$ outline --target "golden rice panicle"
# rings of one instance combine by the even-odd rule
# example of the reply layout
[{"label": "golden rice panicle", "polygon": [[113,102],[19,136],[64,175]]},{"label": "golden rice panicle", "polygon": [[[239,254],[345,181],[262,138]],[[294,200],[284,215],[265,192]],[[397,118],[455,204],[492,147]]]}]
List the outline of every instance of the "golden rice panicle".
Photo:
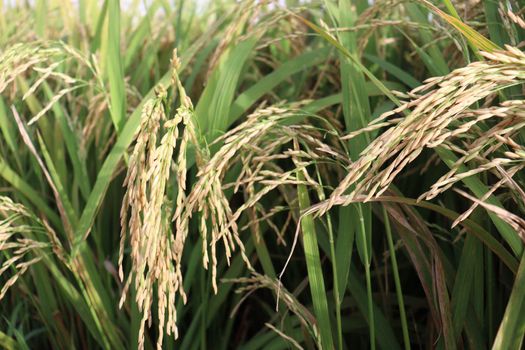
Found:
[{"label": "golden rice panicle", "polygon": [[463,191],[455,189],[455,191],[466,198],[479,205],[488,211],[493,213],[497,215],[501,219],[512,227],[516,232],[522,241],[525,242],[525,220],[521,217],[507,210],[502,208],[495,205],[490,204],[478,199],[475,197],[470,195]]},{"label": "golden rice panicle", "polygon": [[[525,29],[525,21],[522,17],[515,13],[510,10],[507,10],[506,13],[507,16],[510,21],[511,22],[517,24],[520,28]],[[505,10],[501,11],[504,6],[504,5],[500,3],[500,11],[505,14]]]},{"label": "golden rice panicle", "polygon": [[[166,333],[177,335],[175,301],[175,295],[178,291],[185,299],[178,276],[174,273],[171,249],[173,239],[168,217],[170,207],[165,198],[171,163],[178,136],[178,125],[183,118],[178,114],[171,119],[167,119],[164,106],[166,95],[165,89],[160,87],[155,98],[147,102],[143,109],[141,127],[136,139],[136,143],[129,162],[129,167],[124,184],[127,188],[121,211],[121,225],[122,225],[119,262],[119,276],[123,280],[123,251],[128,228],[131,248],[131,272],[126,283],[121,300],[122,306],[128,288],[132,282],[137,292],[136,302],[143,315],[139,332],[139,348],[143,349],[146,321],[151,318],[151,308],[154,297],[154,285],[157,285],[159,329],[158,349],[162,346],[162,336],[166,326]],[[159,143],[157,136],[161,129],[164,133]]]},{"label": "golden rice panicle", "polygon": [[[155,297],[158,302],[159,334],[174,332],[177,336],[175,298],[177,293],[186,301],[183,285],[182,258],[192,216],[197,212],[199,216],[199,228],[202,239],[203,267],[211,269],[212,285],[214,292],[218,291],[217,281],[218,245],[223,245],[224,256],[229,264],[235,250],[239,251],[247,267],[253,270],[240,235],[238,222],[243,212],[255,207],[262,197],[280,186],[298,183],[295,170],[285,171],[276,166],[276,160],[300,157],[306,160],[299,165],[304,168],[313,161],[327,156],[345,159],[339,151],[322,142],[315,129],[298,125],[286,125],[286,119],[295,115],[303,102],[284,107],[274,106],[258,109],[243,123],[231,130],[214,142],[213,146],[220,146],[213,156],[201,138],[201,134],[195,123],[193,106],[179,79],[180,62],[175,51],[172,61],[172,82],[181,102],[173,118],[165,116],[166,91],[159,90],[156,98],[146,104],[143,111],[141,126],[130,161],[125,183],[127,189],[122,208],[121,254],[119,258],[119,275],[123,278],[123,250],[128,230],[131,249],[131,272],[126,283],[122,298],[123,303],[128,287],[133,283],[137,292],[136,302],[142,314],[139,347],[143,347],[146,322],[152,318],[151,309]],[[237,187],[247,185],[258,190],[251,192],[245,203],[235,210],[231,207],[225,190],[230,184],[224,184],[224,176],[234,164],[243,161],[239,154],[247,154],[251,164],[244,164],[255,171],[245,170],[233,186]],[[187,174],[187,155],[190,144],[194,150],[198,170],[196,184],[188,191],[186,186]],[[172,166],[177,180],[177,195],[173,204],[166,199],[167,188]],[[282,147],[296,138],[309,145],[309,149],[302,151],[287,150],[275,155]],[[175,233],[167,219],[172,204],[176,208],[173,217]],[[308,176],[305,183],[312,186],[319,186]],[[157,342],[158,347],[162,347],[162,335]],[[153,296],[155,284],[159,294]],[[274,228],[280,237],[279,229]]]},{"label": "golden rice panicle", "polygon": [[182,127],[182,132],[176,164],[177,192],[175,207],[175,213],[173,217],[175,221],[175,235],[172,237],[170,247],[172,260],[174,264],[174,274],[180,286],[181,295],[186,303],[186,296],[182,288],[183,279],[182,272],[182,257],[185,243],[188,233],[189,217],[183,217],[182,213],[186,205],[187,152],[189,144],[193,145],[198,164],[202,157],[198,137],[198,132],[193,119],[194,115],[192,100],[188,97],[179,77],[179,72],[181,65],[180,59],[177,54],[177,50],[175,49],[171,60],[172,70],[172,83],[180,99],[180,105],[176,112],[177,124]]},{"label": "golden rice panicle", "polygon": [[[377,124],[384,123],[386,119],[395,114],[405,115],[373,141],[361,154],[359,159],[348,168],[348,173],[331,195],[329,199],[313,207],[311,211],[321,216],[334,205],[346,205],[355,201],[366,201],[379,196],[385,191],[403,169],[418,157],[425,148],[443,147],[457,149],[451,142],[471,132],[476,124],[489,118],[499,118],[506,113],[504,105],[498,110],[493,110],[489,113],[473,114],[470,108],[477,102],[490,97],[501,88],[525,82],[525,54],[514,47],[506,46],[505,50],[482,54],[488,60],[474,62],[465,67],[457,69],[445,76],[428,79],[425,84],[415,89],[408,96],[412,99],[390,112],[384,114],[372,122],[368,129],[373,130]],[[473,172],[480,172],[509,162],[500,159],[491,161]],[[459,166],[455,166],[447,176],[452,179]],[[452,183],[462,177],[454,177]],[[521,127],[515,123],[514,129]],[[355,137],[354,133],[347,137]],[[494,135],[490,137],[505,137]]]},{"label": "golden rice panicle", "polygon": [[16,79],[16,77],[38,64],[54,58],[57,59],[61,56],[61,51],[55,47],[48,47],[43,43],[23,43],[15,44],[3,52],[0,56],[0,93],[4,93],[5,89]]},{"label": "golden rice panicle", "polygon": [[[176,222],[176,233],[172,232],[170,216],[172,204],[166,197],[175,149],[179,146],[176,167],[178,193],[176,201],[176,213],[180,213],[185,204],[186,176],[186,159],[188,144],[197,144],[197,134],[193,121],[193,107],[182,86],[178,74],[180,63],[175,50],[172,61],[172,82],[180,96],[181,104],[172,118],[166,115],[167,93],[163,86],[157,89],[156,96],[144,105],[141,120],[141,126],[137,135],[124,184],[127,188],[121,208],[121,234],[119,264],[119,276],[123,280],[123,253],[128,230],[131,249],[131,270],[125,285],[120,304],[125,301],[127,292],[132,282],[136,290],[136,301],[142,316],[139,332],[139,348],[143,350],[146,321],[151,322],[155,285],[157,289],[158,318],[159,336],[156,347],[161,350],[164,333],[177,335],[175,300],[177,292],[186,303],[186,295],[183,289],[183,281],[181,261],[188,223],[179,216]],[[183,131],[178,145],[180,128]]]},{"label": "golden rice panicle", "polygon": [[[124,280],[123,270],[122,266],[123,260],[124,245],[128,227],[129,226],[130,234],[132,242],[132,247],[136,247],[134,243],[139,237],[141,226],[141,215],[147,203],[147,199],[148,179],[146,175],[147,171],[151,166],[157,141],[157,133],[160,126],[160,120],[165,117],[162,102],[162,96],[157,95],[157,97],[146,102],[143,108],[140,127],[136,138],[136,142],[132,153],[130,157],[127,174],[123,184],[127,189],[124,196],[121,211],[121,235],[119,261],[119,276],[122,281]],[[138,258],[133,252],[131,257]],[[130,215],[128,220],[128,211],[130,211]]]},{"label": "golden rice panicle", "polygon": [[[61,88],[52,95],[42,109],[35,114],[28,123],[28,125],[34,124],[52,108],[60,99],[64,98],[74,91],[87,86],[95,88],[91,90],[103,89],[104,85],[96,66],[80,52],[76,49],[62,42],[46,41],[36,41],[27,43],[13,45],[0,54],[0,94],[13,101],[19,89],[14,82],[21,74],[27,75],[31,84],[20,99],[25,100],[32,96],[37,95],[39,89],[47,82],[52,79]],[[61,72],[64,62],[72,59],[82,67],[81,71],[89,72],[93,76],[86,79],[78,79],[71,76],[67,72]],[[5,91],[10,85],[12,91]],[[35,75],[34,80],[32,73]]]},{"label": "golden rice panicle", "polygon": [[36,238],[44,232],[48,233],[46,239],[50,236],[46,228],[38,218],[22,205],[14,202],[8,197],[4,196],[0,196],[0,251],[8,257],[0,267],[0,276],[13,267],[16,272],[0,287],[0,299],[1,301],[7,292],[16,282],[32,265],[37,263],[43,258],[43,254],[49,254],[48,249],[51,248],[63,255],[63,252],[56,242],[41,241]]},{"label": "golden rice panicle", "polygon": [[[309,159],[300,165],[305,168],[309,161],[327,156],[337,158],[341,157],[338,151],[320,141],[319,135],[313,136],[315,129],[302,125],[286,125],[286,120],[297,114],[303,102],[286,106],[280,105],[260,108],[247,117],[246,121],[229,131],[211,145],[221,145],[211,158],[206,153],[204,147],[200,153],[199,169],[196,182],[185,200],[185,205],[177,209],[174,218],[177,222],[177,247],[181,247],[188,231],[188,222],[194,213],[200,213],[200,231],[203,242],[203,264],[206,269],[211,261],[212,283],[215,293],[217,289],[217,274],[218,244],[222,244],[225,257],[228,263],[234,251],[239,249],[246,265],[251,269],[251,264],[245,253],[244,245],[239,235],[244,228],[239,228],[237,223],[243,213],[256,207],[263,196],[280,187],[298,183],[294,170],[284,171],[277,165],[276,160],[291,159],[299,153],[289,150],[282,151],[283,146],[297,138],[311,146],[310,150],[301,152],[300,156]],[[247,199],[234,211],[230,204],[224,190],[233,187],[236,193],[240,186],[246,186]],[[224,184],[225,175],[232,166],[240,163],[242,170],[235,182],[230,184]],[[307,185],[318,186],[314,181],[307,180]],[[282,236],[280,229],[274,227],[278,237]],[[270,217],[260,209],[267,220]],[[258,219],[252,216],[255,224]]]},{"label": "golden rice panicle", "polygon": [[[211,257],[212,283],[213,290],[217,293],[217,244],[222,243],[228,264],[237,246],[247,266],[251,268],[249,260],[245,253],[244,245],[240,239],[238,226],[236,222],[238,213],[233,212],[223,190],[223,177],[244,145],[256,142],[257,138],[264,134],[273,124],[264,120],[257,123],[257,118],[250,115],[245,123],[227,133],[215,143],[224,142],[221,148],[210,158],[204,150],[200,154],[199,171],[197,175],[197,182],[191,191],[182,210],[177,210],[174,218],[177,222],[177,247],[182,247],[188,231],[188,223],[194,212],[199,212],[201,216],[200,221],[200,231],[203,241],[203,264],[206,269]],[[254,114],[263,116],[260,110]],[[210,237],[208,248],[208,233]]]}]

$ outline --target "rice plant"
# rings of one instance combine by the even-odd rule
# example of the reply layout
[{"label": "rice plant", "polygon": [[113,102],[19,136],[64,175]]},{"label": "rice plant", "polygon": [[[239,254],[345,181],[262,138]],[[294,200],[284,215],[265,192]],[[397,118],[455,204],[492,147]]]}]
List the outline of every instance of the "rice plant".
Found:
[{"label": "rice plant", "polygon": [[522,349],[525,332],[525,120],[525,22],[523,1],[380,0],[192,1],[187,0],[103,1],[0,1],[0,346],[7,349],[324,349]]}]

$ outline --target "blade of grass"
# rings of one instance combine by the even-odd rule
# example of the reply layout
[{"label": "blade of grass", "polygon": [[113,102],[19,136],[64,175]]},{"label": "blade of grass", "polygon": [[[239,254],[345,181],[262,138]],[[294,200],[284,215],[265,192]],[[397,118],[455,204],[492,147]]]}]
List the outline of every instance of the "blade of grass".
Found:
[{"label": "blade of grass", "polygon": [[501,323],[497,334],[493,344],[492,349],[496,350],[513,349],[518,349],[522,348],[523,340],[525,333],[525,319],[524,315],[525,311],[525,255],[523,253],[512,291]]},{"label": "blade of grass", "polygon": [[60,219],[58,215],[50,208],[42,198],[41,194],[33,188],[26,182],[16,173],[11,169],[7,163],[4,158],[0,157],[0,176],[6,181],[12,185],[18,192],[22,194],[31,202],[43,213],[44,213],[51,223],[56,227],[60,227]]},{"label": "blade of grass", "polygon": [[[426,0],[420,0],[424,5],[430,9],[455,28],[464,36],[475,49],[484,51],[488,52],[492,52],[497,50],[501,50],[501,48],[493,42],[488,39],[466,24],[459,19],[444,12],[430,2]],[[444,0],[448,8],[453,11],[454,14],[457,15],[457,13],[453,7],[449,0]]]},{"label": "blade of grass", "polygon": [[399,310],[401,321],[402,330],[404,345],[405,350],[410,350],[410,337],[408,327],[408,323],[406,315],[405,306],[397,261],[390,223],[387,211],[385,207],[382,207],[385,224],[385,228],[392,268]]},{"label": "blade of grass", "polygon": [[499,11],[499,6],[498,8],[499,1],[495,0],[483,0],[484,12],[486,18],[486,22],[491,40],[498,46],[502,46],[506,43],[509,43],[509,38],[504,28]]},{"label": "blade of grass", "polygon": [[[495,238],[488,232],[479,225],[470,219],[466,219],[461,224],[466,228],[468,232],[474,235],[486,245],[490,250],[496,254],[509,269],[515,274],[518,269],[518,262],[514,256]],[[374,200],[381,202],[383,201],[388,202],[401,203],[413,206],[425,208],[436,212],[448,218],[453,221],[459,217],[459,214],[451,210],[429,202],[422,201],[418,201],[414,199],[404,197],[383,196]]]},{"label": "blade of grass", "polygon": [[7,145],[19,163],[18,156],[18,149],[16,145],[16,139],[17,135],[16,130],[14,126],[9,118],[7,113],[7,109],[4,101],[4,97],[0,96],[0,129]]},{"label": "blade of grass", "polygon": [[452,303],[451,307],[453,313],[452,318],[454,329],[454,333],[458,339],[464,326],[464,325],[470,303],[470,296],[472,291],[473,281],[473,269],[477,263],[475,260],[476,257],[475,252],[477,244],[476,236],[468,235],[465,240],[462,251],[461,257],[459,262],[451,298]]},{"label": "blade of grass", "polygon": [[107,55],[106,59],[107,75],[109,83],[110,97],[110,113],[116,130],[120,133],[125,123],[126,109],[126,94],[120,47],[120,9],[119,0],[108,0],[108,23],[106,36],[107,46]]},{"label": "blade of grass", "polygon": [[39,37],[43,39],[44,37],[46,20],[46,16],[48,12],[47,4],[47,0],[37,0],[36,3],[36,8],[34,13],[35,15],[35,25],[36,33]]},{"label": "blade of grass", "polygon": [[[374,303],[372,304],[375,324],[374,328],[378,330],[378,336],[377,341],[381,349],[402,350],[397,340],[394,332],[389,321],[381,311],[381,309]],[[368,316],[370,313],[367,306],[368,298],[365,285],[364,287],[354,266],[351,266],[349,274],[349,279],[348,288],[352,296],[355,300],[358,309],[368,322],[370,322]]]},{"label": "blade of grass", "polygon": [[[67,151],[70,158],[75,176],[84,200],[88,198],[91,188],[88,175],[87,174],[87,168],[85,162],[81,158],[79,146],[79,143],[76,136],[73,131],[61,105],[55,103],[52,108],[56,119],[58,122],[62,136],[63,136]],[[51,99],[53,94],[47,83],[43,84],[44,92]]]},{"label": "blade of grass", "polygon": [[347,289],[348,279],[351,262],[356,230],[352,218],[357,216],[354,212],[357,209],[353,206],[339,208],[339,215],[338,233],[336,241],[336,251],[335,256],[337,261],[338,271],[338,277],[339,295],[342,301]]},{"label": "blade of grass", "polygon": [[5,332],[0,331],[0,345],[6,350],[14,350],[18,349],[18,346],[15,340],[11,337],[4,333]]},{"label": "blade of grass", "polygon": [[384,60],[379,57],[369,54],[365,54],[363,57],[372,62],[380,66],[384,70],[389,73],[410,88],[413,89],[421,85],[421,83],[412,76],[405,71],[395,65]]},{"label": "blade of grass", "polygon": [[[301,218],[301,227],[303,234],[303,246],[307,267],[309,283],[314,307],[314,311],[319,329],[322,346],[325,349],[334,349],[334,343],[332,337],[332,331],[326,295],[326,291],[319,252],[314,221],[312,215],[307,215]],[[297,189],[298,193],[299,207],[301,211],[310,207],[310,199],[305,185],[298,185]],[[299,181],[304,181],[304,175],[298,170],[297,175]]]},{"label": "blade of grass", "polygon": [[[347,279],[347,271],[339,272],[338,264],[341,259],[337,254],[334,237],[334,231],[332,225],[332,218],[329,212],[326,215],[327,230],[332,267],[333,281],[333,291],[335,308],[337,331],[337,341],[338,349],[342,350],[344,347],[341,312],[342,296],[345,292],[341,293],[341,288],[339,285],[339,281],[346,277]],[[321,189],[317,189],[317,194],[320,201],[324,201],[327,197],[322,189],[324,187],[320,169],[316,166],[317,179]],[[353,246],[353,234],[349,235],[342,234],[345,236],[350,236],[351,242],[345,242],[343,243],[350,243],[344,247],[348,248],[349,246],[351,250]],[[347,262],[343,260],[343,264],[344,268]],[[308,147],[307,151],[311,151]],[[345,255],[351,255],[350,253]]]},{"label": "blade of grass", "polygon": [[358,69],[363,72],[366,76],[373,84],[377,86],[380,91],[397,105],[401,105],[399,101],[384,84],[379,81],[361,62],[332,36],[326,31],[320,27],[302,17],[292,14],[299,20],[316,32],[323,38],[338,49],[342,53],[355,64]]},{"label": "blade of grass", "polygon": [[65,211],[68,215],[68,219],[71,223],[74,229],[78,221],[75,210],[74,210],[68,195],[65,190],[64,186],[63,186],[49,153],[40,135],[37,135],[38,140],[43,157],[52,180],[57,190],[61,200],[64,206]]},{"label": "blade of grass", "polygon": [[[426,65],[432,67],[431,74],[438,75],[446,75],[450,70],[441,50],[437,42],[435,42],[432,33],[429,29],[425,28],[429,23],[428,15],[427,11],[423,11],[416,3],[409,3],[405,5],[410,18],[420,24],[423,28],[418,28],[418,33],[421,37],[421,45],[428,45],[428,47],[424,50],[419,47],[414,40],[410,38],[410,36],[405,35],[412,43],[421,57],[429,57],[426,61]],[[399,28],[395,28],[399,30],[403,33],[403,31]]]},{"label": "blade of grass", "polygon": [[[108,0],[104,0],[104,1],[100,7],[100,11],[98,16],[96,19],[96,24],[94,32],[94,36],[90,44],[90,51],[93,53],[97,52],[97,50],[101,49],[101,57],[106,57],[105,53],[107,48],[106,42],[102,43],[102,36],[107,34],[103,31],[106,27],[106,20],[108,9]],[[105,60],[101,60],[101,69],[105,64]],[[104,69],[101,70],[104,72]]]},{"label": "blade of grass", "polygon": [[243,112],[247,110],[251,106],[260,98],[269,92],[279,84],[298,72],[309,68],[326,61],[328,55],[330,51],[329,48],[322,48],[308,51],[292,59],[287,61],[271,73],[267,75],[255,84],[246,90],[235,99],[231,109],[229,118],[230,122],[237,120]]},{"label": "blade of grass", "polygon": [[129,42],[126,46],[126,49],[124,59],[123,71],[127,72],[133,62],[141,59],[138,56],[144,44],[147,40],[147,37],[153,35],[150,22],[152,17],[156,12],[160,5],[159,1],[153,1],[148,7],[146,13],[134,31],[130,36]]},{"label": "blade of grass", "polygon": [[65,277],[53,261],[48,257],[44,257],[44,262],[64,296],[76,310],[79,316],[86,325],[88,330],[90,331],[94,338],[102,347],[106,347],[110,345],[105,335],[101,325],[93,311],[88,305],[71,282]]},{"label": "blade of grass", "polygon": [[[347,132],[355,131],[366,126],[370,120],[371,116],[370,102],[367,94],[362,93],[366,88],[364,64],[362,65],[358,56],[356,33],[351,32],[337,33],[342,46],[351,54],[352,58],[340,51],[340,69],[342,88],[342,107]],[[356,245],[358,253],[365,268],[368,302],[368,312],[370,339],[370,346],[372,350],[376,348],[375,324],[373,310],[372,288],[370,268],[372,253],[371,211],[369,205],[358,203],[352,211],[352,224],[356,233]],[[338,13],[339,25],[345,27],[351,27],[355,25],[357,14],[355,2],[345,1],[339,1]],[[362,150],[370,143],[369,134],[363,134],[348,143],[350,157],[353,161],[358,158]]]},{"label": "blade of grass", "polygon": [[240,75],[246,61],[252,53],[258,38],[253,37],[239,43],[229,51],[223,54],[217,67],[212,74],[205,89],[202,94],[195,109],[198,124],[203,133],[207,134],[210,140],[212,140],[226,129],[229,123],[229,115],[231,106]]}]

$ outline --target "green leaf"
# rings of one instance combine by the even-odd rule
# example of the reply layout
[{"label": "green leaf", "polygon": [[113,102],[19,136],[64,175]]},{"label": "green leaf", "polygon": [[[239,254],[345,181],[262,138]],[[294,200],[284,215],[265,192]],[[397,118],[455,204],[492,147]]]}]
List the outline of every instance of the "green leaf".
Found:
[{"label": "green leaf", "polygon": [[110,99],[110,113],[115,127],[118,133],[123,128],[126,115],[126,96],[125,83],[122,65],[122,61],[120,49],[120,11],[119,0],[108,0],[108,6],[107,47],[107,55],[106,59],[107,63],[107,76],[109,81]]},{"label": "green leaf", "polygon": [[338,277],[339,294],[342,300],[347,288],[349,273],[350,269],[356,229],[354,219],[357,215],[355,206],[339,207],[339,219],[338,232],[336,242],[336,258],[338,270]]},{"label": "green leaf", "polygon": [[49,207],[43,199],[40,193],[39,193],[34,189],[17,174],[13,171],[2,157],[0,157],[0,176],[9,183],[18,191],[34,204],[36,208],[43,212],[49,220],[54,225],[60,227],[61,223],[60,219],[56,213]]},{"label": "green leaf", "polygon": [[226,130],[230,120],[229,115],[234,96],[239,80],[240,75],[247,59],[252,55],[253,49],[257,42],[257,38],[252,37],[243,41],[227,51],[221,56],[220,61],[209,80],[206,87],[203,92],[195,109],[198,124],[203,134],[207,134],[211,141]]},{"label": "green leaf", "polygon": [[501,323],[493,345],[492,349],[496,350],[517,349],[522,349],[523,339],[525,335],[525,318],[524,316],[525,310],[525,255],[523,253],[512,291]]},{"label": "green leaf", "polygon": [[[381,349],[401,350],[400,346],[390,322],[381,311],[381,310],[374,302],[372,305],[375,324],[373,328],[377,329],[377,341]],[[355,299],[357,308],[369,323],[371,322],[369,317],[370,313],[367,306],[369,299],[365,287],[364,287],[354,266],[350,268],[348,288],[353,298]]]},{"label": "green leaf", "polygon": [[[317,324],[319,328],[321,341],[323,349],[334,349],[334,343],[332,337],[332,332],[325,286],[315,227],[312,215],[306,215],[301,218],[300,224],[303,235],[303,245],[308,274],[308,278],[314,307],[314,312],[317,319]],[[301,211],[310,208],[310,201],[307,189],[305,185],[297,185],[299,207]],[[298,170],[297,175],[299,181],[304,181],[304,175]]]},{"label": "green leaf", "polygon": [[451,297],[451,306],[453,314],[452,318],[454,329],[454,333],[458,338],[464,325],[470,303],[470,296],[472,291],[474,274],[473,270],[477,263],[480,263],[475,260],[478,257],[476,251],[479,247],[479,242],[474,236],[470,235],[466,237],[458,267]]},{"label": "green leaf", "polygon": [[421,83],[412,76],[405,71],[395,65],[384,60],[376,56],[368,54],[364,54],[364,58],[380,66],[381,68],[395,77],[410,88],[413,89],[421,85]]},{"label": "green leaf", "polygon": [[236,120],[251,106],[260,98],[294,74],[312,67],[325,61],[330,51],[329,48],[322,48],[308,51],[292,59],[285,62],[271,73],[265,76],[255,84],[246,90],[236,98],[230,112],[229,121],[232,122]]},{"label": "green leaf", "polygon": [[[431,3],[426,0],[421,0],[426,6],[438,15],[444,20],[457,29],[469,42],[472,46],[480,50],[488,52],[491,52],[502,49],[497,45],[463,22],[458,18],[447,14]],[[447,0],[448,3],[450,3],[449,9],[450,9],[451,3]],[[454,9],[453,12],[457,15]]]}]

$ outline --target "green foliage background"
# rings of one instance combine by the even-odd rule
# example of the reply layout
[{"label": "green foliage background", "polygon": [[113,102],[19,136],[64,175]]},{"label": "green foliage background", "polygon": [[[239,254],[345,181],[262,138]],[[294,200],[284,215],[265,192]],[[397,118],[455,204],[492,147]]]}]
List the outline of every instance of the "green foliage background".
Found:
[{"label": "green foliage background", "polygon": [[[401,95],[421,85],[429,77],[446,75],[473,62],[487,59],[480,51],[521,50],[525,34],[520,15],[525,7],[523,0],[437,1],[358,0],[286,1],[286,8],[269,1],[214,1],[202,8],[190,0],[151,0],[144,6],[139,0],[123,6],[116,0],[95,1],[36,0],[32,2],[0,3],[0,189],[2,196],[27,208],[14,210],[5,198],[0,211],[0,285],[5,286],[16,280],[0,301],[0,345],[7,349],[73,348],[137,349],[141,316],[132,289],[121,309],[118,305],[123,286],[117,274],[123,182],[144,104],[155,95],[156,86],[170,86],[172,49],[177,48],[181,60],[180,79],[195,108],[195,120],[205,144],[210,144],[262,106],[286,106],[303,100],[299,121],[336,138],[366,127],[371,121],[400,104]],[[521,349],[525,326],[525,258],[523,254],[523,224],[509,225],[508,213],[523,217],[523,173],[520,168],[512,177],[515,182],[483,197],[497,181],[491,172],[475,173],[454,185],[502,211],[480,206],[460,225],[450,228],[453,221],[472,205],[472,201],[451,190],[431,200],[415,201],[455,164],[458,155],[444,148],[421,148],[422,154],[405,168],[381,199],[332,208],[324,216],[300,215],[329,196],[370,144],[388,128],[384,127],[340,142],[347,164],[333,160],[337,167],[314,162],[306,167],[306,173],[322,183],[322,190],[309,186],[301,169],[296,170],[297,185],[273,191],[258,202],[258,215],[276,209],[278,214],[242,231],[242,240],[257,275],[248,270],[238,253],[228,263],[219,256],[218,277],[222,279],[217,294],[213,294],[210,271],[201,268],[202,242],[194,222],[184,252],[184,285],[189,301],[176,300],[179,337],[164,336],[163,348],[192,349],[378,348],[387,349],[434,348]],[[470,106],[473,110],[523,98],[521,70],[511,82]],[[145,333],[145,348],[156,347],[158,315],[153,310],[152,325]],[[43,243],[22,253],[7,244],[9,237]],[[199,178],[194,161],[189,161],[188,188]],[[236,209],[247,200],[242,194],[230,194],[230,205]],[[176,176],[171,176],[167,196],[175,200]],[[513,139],[521,148],[523,132],[518,122]],[[284,272],[300,220],[298,243]],[[21,253],[28,266],[14,264],[11,259]],[[484,162],[463,163],[463,171],[474,169]],[[480,131],[494,127],[490,120],[480,122]],[[276,237],[274,228],[281,228],[286,246]],[[130,269],[128,241],[125,252],[125,270]],[[241,227],[254,218],[244,214],[239,220]],[[294,171],[295,163],[282,163],[283,169]],[[240,170],[233,168],[224,178],[235,176]],[[170,102],[173,111],[178,103],[174,97]]]}]

